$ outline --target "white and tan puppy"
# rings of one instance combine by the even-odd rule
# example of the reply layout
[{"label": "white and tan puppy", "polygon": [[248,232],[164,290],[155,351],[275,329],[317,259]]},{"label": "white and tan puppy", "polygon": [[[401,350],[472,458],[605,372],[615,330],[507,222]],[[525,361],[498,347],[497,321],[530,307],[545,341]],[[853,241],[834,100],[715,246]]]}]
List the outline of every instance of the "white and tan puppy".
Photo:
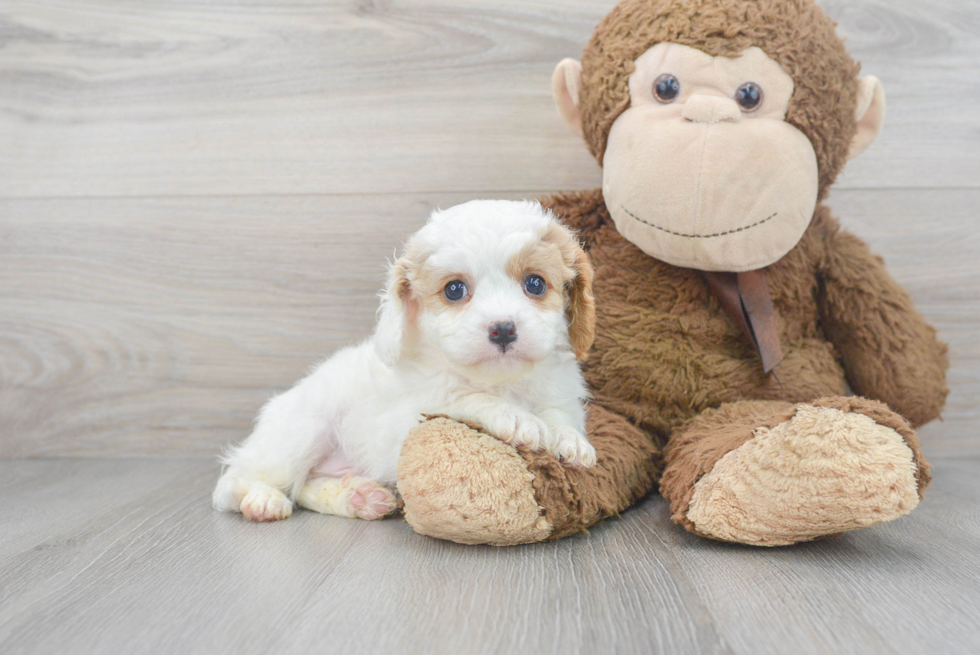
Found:
[{"label": "white and tan puppy", "polygon": [[404,439],[425,414],[439,414],[481,425],[487,432],[508,443],[551,452],[569,466],[594,466],[596,454],[584,435],[586,389],[576,360],[584,358],[595,336],[591,265],[572,234],[536,202],[474,201],[432,214],[428,223],[408,241],[404,255],[391,266],[387,288],[382,293],[378,324],[373,336],[357,346],[342,349],[290,390],[270,400],[260,413],[254,432],[223,459],[227,466],[212,496],[217,510],[241,512],[250,520],[265,521],[289,517],[294,503],[319,512],[368,519],[380,518],[395,509],[396,466]]}]

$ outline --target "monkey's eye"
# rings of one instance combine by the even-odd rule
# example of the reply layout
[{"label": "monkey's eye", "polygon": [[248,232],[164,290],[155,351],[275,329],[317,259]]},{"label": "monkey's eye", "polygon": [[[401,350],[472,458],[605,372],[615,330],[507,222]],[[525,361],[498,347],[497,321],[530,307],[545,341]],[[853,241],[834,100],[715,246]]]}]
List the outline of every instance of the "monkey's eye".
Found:
[{"label": "monkey's eye", "polygon": [[663,104],[670,104],[678,97],[680,90],[680,82],[673,74],[662,74],[653,82],[653,93],[657,101]]},{"label": "monkey's eye", "polygon": [[524,285],[526,292],[534,296],[542,296],[547,290],[547,285],[543,278],[537,275],[530,275],[525,279],[525,283]]},{"label": "monkey's eye", "polygon": [[444,288],[444,295],[448,301],[455,302],[461,300],[467,295],[467,287],[462,281],[456,280],[448,283]]},{"label": "monkey's eye", "polygon": [[742,85],[738,88],[735,94],[735,99],[743,112],[753,112],[761,106],[763,98],[763,91],[757,84],[750,82]]}]

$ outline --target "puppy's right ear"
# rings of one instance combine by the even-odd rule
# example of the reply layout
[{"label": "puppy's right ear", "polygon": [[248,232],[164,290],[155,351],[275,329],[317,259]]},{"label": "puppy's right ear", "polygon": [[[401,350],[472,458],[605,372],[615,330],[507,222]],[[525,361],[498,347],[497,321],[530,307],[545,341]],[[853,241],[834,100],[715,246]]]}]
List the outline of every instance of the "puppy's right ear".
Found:
[{"label": "puppy's right ear", "polygon": [[393,366],[400,358],[405,335],[409,327],[412,300],[411,295],[411,284],[408,276],[412,266],[411,260],[402,257],[390,267],[387,286],[382,293],[378,321],[374,337],[375,350],[382,362],[388,366]]}]

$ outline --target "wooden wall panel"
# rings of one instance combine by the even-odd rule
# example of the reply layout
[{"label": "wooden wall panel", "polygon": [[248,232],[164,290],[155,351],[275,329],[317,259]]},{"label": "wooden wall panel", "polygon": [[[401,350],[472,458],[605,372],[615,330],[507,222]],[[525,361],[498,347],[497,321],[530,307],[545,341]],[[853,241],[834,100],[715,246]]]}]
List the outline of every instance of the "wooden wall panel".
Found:
[{"label": "wooden wall panel", "polygon": [[[221,445],[246,434],[258,408],[267,397],[288,387],[329,351],[362,338],[371,332],[385,265],[405,236],[421,226],[431,209],[471,198],[456,194],[379,196],[38,200],[0,201],[6,219],[0,235],[0,428],[2,456],[216,453]],[[830,200],[848,227],[870,240],[952,346],[952,394],[946,423],[926,427],[927,444],[945,452],[975,449],[980,402],[980,347],[976,327],[980,321],[980,240],[975,230],[980,191],[887,191],[837,191]]]},{"label": "wooden wall panel", "polygon": [[[461,191],[490,193],[597,187],[600,171],[581,143],[561,123],[550,99],[550,73],[561,57],[578,57],[596,22],[615,4],[612,0],[559,2],[296,2],[128,2],[125,9],[112,0],[10,0],[0,7],[0,188],[2,197],[294,194]],[[980,113],[980,20],[976,4],[955,0],[915,1],[828,0],[824,3],[866,71],[882,78],[890,98],[886,134],[840,181],[841,188],[976,187],[980,178]]]},{"label": "wooden wall panel", "polygon": [[[559,120],[549,97],[549,74],[560,57],[576,56],[612,0],[435,2],[252,0],[130,2],[124,6],[110,0],[11,0],[0,5],[0,456],[210,454],[231,439],[245,435],[261,401],[292,383],[323,355],[370,332],[385,260],[433,207],[478,197],[534,197],[544,192],[599,186],[600,169]],[[848,225],[871,240],[953,346],[952,395],[945,423],[927,427],[923,434],[944,453],[974,449],[980,409],[980,301],[980,249],[975,232],[980,170],[980,4],[957,1],[824,0],[855,56],[884,81],[890,97],[887,127],[877,143],[844,171],[832,199]]]}]

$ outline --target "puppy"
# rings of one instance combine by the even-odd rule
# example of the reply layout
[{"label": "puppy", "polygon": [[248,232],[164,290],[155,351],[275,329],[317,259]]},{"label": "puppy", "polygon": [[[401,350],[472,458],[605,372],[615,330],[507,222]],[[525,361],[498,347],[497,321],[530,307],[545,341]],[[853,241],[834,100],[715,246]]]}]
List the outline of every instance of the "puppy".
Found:
[{"label": "puppy", "polygon": [[590,467],[596,463],[596,453],[584,434],[586,389],[578,366],[593,342],[595,321],[591,265],[573,235],[536,202],[475,201],[433,213],[427,224],[409,240],[404,254],[390,269],[387,287],[382,293],[377,327],[372,337],[357,346],[341,349],[290,390],[270,400],[261,411],[254,432],[223,459],[226,468],[212,496],[217,510],[241,512],[254,522],[288,518],[295,504],[323,513],[377,520],[396,509],[396,466],[404,439],[425,414],[438,414],[482,426],[486,432],[508,443],[551,452],[569,466]]}]

